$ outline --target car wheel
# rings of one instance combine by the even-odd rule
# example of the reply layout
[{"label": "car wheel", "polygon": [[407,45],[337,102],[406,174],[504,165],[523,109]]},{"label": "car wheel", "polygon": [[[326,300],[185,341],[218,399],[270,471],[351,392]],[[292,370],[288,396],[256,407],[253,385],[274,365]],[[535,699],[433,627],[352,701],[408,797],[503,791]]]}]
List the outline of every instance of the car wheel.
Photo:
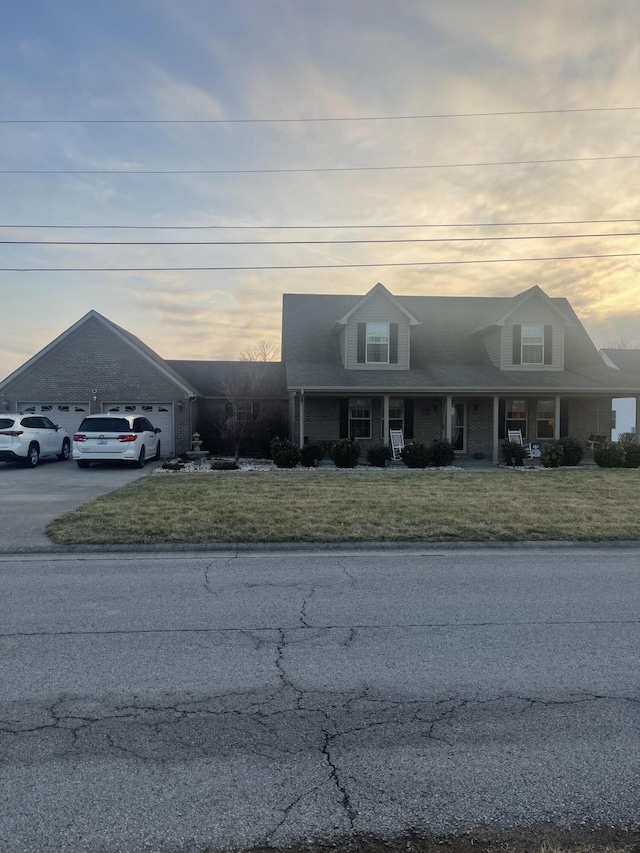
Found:
[{"label": "car wheel", "polygon": [[89,466],[89,462],[85,460],[78,460],[77,462],[77,466],[82,469],[90,467]]},{"label": "car wheel", "polygon": [[143,468],[145,463],[145,450],[144,445],[141,449],[138,459],[136,463],[136,467],[141,468]]},{"label": "car wheel", "polygon": [[160,441],[158,441],[155,456],[155,460],[158,461],[161,459],[161,445]]},{"label": "car wheel", "polygon": [[61,461],[67,461],[70,457],[70,443],[69,439],[64,439],[61,453],[56,456]]},{"label": "car wheel", "polygon": [[35,468],[38,464],[40,453],[38,445],[35,442],[30,444],[25,462],[26,467]]}]

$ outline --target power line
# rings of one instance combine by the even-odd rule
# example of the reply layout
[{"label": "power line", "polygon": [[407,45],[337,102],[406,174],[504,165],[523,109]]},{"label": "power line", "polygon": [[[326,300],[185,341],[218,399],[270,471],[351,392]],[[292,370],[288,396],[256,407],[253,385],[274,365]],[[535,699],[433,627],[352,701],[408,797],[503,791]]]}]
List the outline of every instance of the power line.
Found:
[{"label": "power line", "polygon": [[639,257],[640,253],[626,253],[518,258],[475,259],[471,260],[413,262],[381,263],[326,264],[320,265],[272,265],[250,266],[208,266],[186,267],[155,267],[115,268],[111,267],[93,268],[42,268],[0,268],[0,272],[164,272],[225,271],[299,270],[314,269],[397,267],[412,267],[483,264],[536,262],[629,257]]},{"label": "power line", "polygon": [[440,228],[497,227],[538,226],[585,224],[606,224],[639,222],[640,218],[629,218],[627,219],[589,219],[503,222],[453,223],[376,224],[296,225],[133,225],[107,225],[33,224],[0,224],[0,229],[115,230],[313,230],[382,229]]},{"label": "power line", "polygon": [[57,170],[23,169],[0,170],[0,174],[11,175],[179,175],[256,174],[355,172],[446,169],[451,168],[470,168],[500,166],[535,165],[562,163],[634,160],[640,159],[640,155],[616,155],[614,156],[604,156],[503,161],[409,165],[329,167],[274,168],[258,169],[201,169],[179,170],[81,170],[69,169]]},{"label": "power line", "polygon": [[381,116],[317,117],[287,118],[260,118],[256,119],[244,118],[214,119],[87,119],[83,118],[69,119],[0,119],[0,124],[169,124],[200,124],[204,125],[231,124],[298,123],[392,121],[459,118],[559,114],[638,111],[640,106],[622,107],[559,108],[555,109],[452,113],[415,114]]},{"label": "power line", "polygon": [[640,236],[640,231],[628,232],[577,234],[497,236],[471,237],[362,239],[307,240],[245,241],[69,241],[23,240],[0,240],[0,245],[86,246],[254,246],[301,245],[366,244],[442,243],[461,242],[474,242],[565,239]]}]

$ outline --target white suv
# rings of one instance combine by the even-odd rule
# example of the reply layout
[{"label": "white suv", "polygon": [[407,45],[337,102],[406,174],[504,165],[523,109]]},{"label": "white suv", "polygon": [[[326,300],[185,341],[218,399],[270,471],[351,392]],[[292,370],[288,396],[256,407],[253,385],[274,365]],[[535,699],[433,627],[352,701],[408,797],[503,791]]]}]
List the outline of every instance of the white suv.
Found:
[{"label": "white suv", "polygon": [[115,461],[129,461],[142,468],[148,458],[160,459],[161,449],[159,436],[160,428],[154,428],[146,417],[107,413],[91,415],[84,418],[73,438],[73,459],[77,461],[78,467],[85,468],[92,462]]},{"label": "white suv", "polygon": [[70,456],[70,437],[64,429],[44,416],[28,414],[0,412],[0,461],[9,462],[19,461],[28,467],[35,468],[41,457],[55,456],[62,461],[68,460]]}]

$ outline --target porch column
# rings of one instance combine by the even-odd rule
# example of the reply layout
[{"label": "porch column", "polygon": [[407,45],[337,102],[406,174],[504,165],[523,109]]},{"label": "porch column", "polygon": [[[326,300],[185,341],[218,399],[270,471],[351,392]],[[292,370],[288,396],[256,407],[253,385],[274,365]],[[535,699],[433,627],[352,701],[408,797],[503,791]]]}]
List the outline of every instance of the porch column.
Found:
[{"label": "porch column", "polygon": [[499,398],[496,394],[493,398],[493,464],[498,464],[499,460]]},{"label": "porch column", "polygon": [[554,429],[554,439],[557,441],[560,437],[560,396],[556,394],[555,399],[555,406]]},{"label": "porch column", "polygon": [[452,438],[452,414],[453,416],[452,395],[447,395],[446,400],[445,428],[445,439],[450,442]]},{"label": "porch column", "polygon": [[389,395],[384,395],[383,400],[383,442],[384,446],[388,446],[390,441],[389,430]]},{"label": "porch column", "polygon": [[300,393],[299,414],[299,447],[302,448],[304,444],[305,424],[305,402],[304,389],[301,389]]}]

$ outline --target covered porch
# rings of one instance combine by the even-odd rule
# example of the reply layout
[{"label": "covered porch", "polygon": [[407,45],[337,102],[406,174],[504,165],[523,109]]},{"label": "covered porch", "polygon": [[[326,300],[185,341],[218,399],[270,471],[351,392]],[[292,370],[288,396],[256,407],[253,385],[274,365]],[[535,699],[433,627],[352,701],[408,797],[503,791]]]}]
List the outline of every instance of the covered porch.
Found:
[{"label": "covered porch", "polygon": [[306,441],[327,443],[350,436],[367,447],[373,444],[390,444],[390,430],[402,430],[405,441],[429,443],[434,440],[447,439],[461,458],[484,459],[496,464],[500,461],[500,446],[509,429],[519,430],[525,440],[542,442],[570,435],[586,444],[592,434],[611,434],[611,397],[587,397],[541,394],[518,395],[490,394],[415,394],[404,396],[392,393],[340,396],[300,390],[291,394],[290,402],[291,439],[302,446]]}]

